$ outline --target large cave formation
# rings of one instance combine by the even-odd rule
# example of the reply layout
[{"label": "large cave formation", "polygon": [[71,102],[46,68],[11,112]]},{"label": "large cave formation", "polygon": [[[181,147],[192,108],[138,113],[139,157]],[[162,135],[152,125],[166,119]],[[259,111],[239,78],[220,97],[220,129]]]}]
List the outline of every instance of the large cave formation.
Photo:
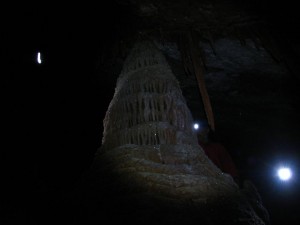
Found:
[{"label": "large cave formation", "polygon": [[[90,194],[94,197],[96,202],[108,211],[104,214],[113,214],[118,215],[118,219],[103,217],[109,225],[124,221],[134,224],[198,224],[199,220],[204,224],[269,224],[268,213],[262,205],[260,198],[254,197],[248,199],[243,190],[239,190],[238,186],[230,175],[224,173],[210,161],[198,143],[196,133],[193,129],[193,119],[182,94],[178,83],[161,51],[155,45],[150,40],[137,42],[126,59],[116,85],[114,96],[108,108],[104,121],[104,130],[101,148],[97,152],[89,176],[92,176],[91,183],[94,188]],[[252,195],[258,195],[257,191],[248,189]],[[107,197],[105,201],[101,198],[101,194]]]}]

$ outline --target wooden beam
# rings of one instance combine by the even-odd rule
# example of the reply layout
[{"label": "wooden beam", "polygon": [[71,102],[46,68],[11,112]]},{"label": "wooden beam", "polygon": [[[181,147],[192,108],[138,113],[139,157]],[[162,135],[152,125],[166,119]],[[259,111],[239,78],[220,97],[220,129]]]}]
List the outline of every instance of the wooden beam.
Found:
[{"label": "wooden beam", "polygon": [[201,59],[201,55],[199,50],[199,46],[195,43],[193,36],[191,32],[189,32],[188,36],[189,48],[193,66],[198,85],[201,95],[205,111],[207,118],[208,123],[210,127],[214,132],[215,128],[215,125],[214,116],[209,96],[206,88],[204,76],[204,69],[203,60]]}]

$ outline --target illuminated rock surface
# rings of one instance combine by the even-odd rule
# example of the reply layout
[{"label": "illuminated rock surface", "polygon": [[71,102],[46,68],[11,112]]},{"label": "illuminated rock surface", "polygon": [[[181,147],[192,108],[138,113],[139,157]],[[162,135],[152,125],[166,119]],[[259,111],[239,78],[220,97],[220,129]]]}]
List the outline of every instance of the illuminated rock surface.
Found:
[{"label": "illuminated rock surface", "polygon": [[[222,224],[229,222],[233,224],[238,224],[242,221],[247,224],[263,224],[262,220],[256,215],[249,204],[242,195],[231,177],[223,173],[207,158],[202,149],[198,146],[196,137],[192,129],[192,116],[181,93],[180,87],[162,53],[151,42],[140,42],[135,45],[124,63],[123,70],[117,82],[114,96],[110,104],[104,120],[104,131],[101,149],[97,152],[93,167],[95,189],[99,196],[111,196],[110,203],[114,211],[126,215],[122,220],[127,219],[131,221],[140,217],[147,224],[157,223],[161,224],[170,223],[182,224],[184,222],[189,224],[198,223],[200,218],[206,224]],[[137,211],[137,215],[132,215],[128,212]],[[166,215],[172,213],[172,218]],[[149,216],[156,212],[156,216]],[[109,206],[105,205],[107,211]]]}]

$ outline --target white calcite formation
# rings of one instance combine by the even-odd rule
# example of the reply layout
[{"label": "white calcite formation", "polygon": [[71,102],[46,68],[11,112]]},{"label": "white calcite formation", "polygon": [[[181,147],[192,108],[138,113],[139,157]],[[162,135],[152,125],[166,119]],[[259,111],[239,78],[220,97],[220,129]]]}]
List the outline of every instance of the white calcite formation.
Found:
[{"label": "white calcite formation", "polygon": [[139,42],[133,48],[126,60],[122,71],[117,83],[114,96],[110,104],[104,120],[104,131],[101,148],[97,151],[95,164],[101,165],[102,171],[108,171],[118,179],[115,185],[124,186],[136,193],[145,193],[156,196],[172,199],[191,200],[197,202],[206,202],[224,196],[236,193],[238,188],[230,176],[221,172],[206,156],[203,150],[198,145],[197,138],[193,130],[191,114],[182,95],[179,84],[172,72],[163,54],[151,42]]}]

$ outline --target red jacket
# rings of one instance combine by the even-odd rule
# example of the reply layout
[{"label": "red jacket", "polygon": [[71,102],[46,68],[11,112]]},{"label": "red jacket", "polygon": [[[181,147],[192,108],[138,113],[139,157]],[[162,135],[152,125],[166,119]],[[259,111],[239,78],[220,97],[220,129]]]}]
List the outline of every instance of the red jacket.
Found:
[{"label": "red jacket", "polygon": [[224,146],[218,143],[199,143],[200,145],[203,149],[210,160],[223,172],[229,174],[234,178],[238,178],[238,172],[234,163],[231,157],[227,151],[226,150]]}]

